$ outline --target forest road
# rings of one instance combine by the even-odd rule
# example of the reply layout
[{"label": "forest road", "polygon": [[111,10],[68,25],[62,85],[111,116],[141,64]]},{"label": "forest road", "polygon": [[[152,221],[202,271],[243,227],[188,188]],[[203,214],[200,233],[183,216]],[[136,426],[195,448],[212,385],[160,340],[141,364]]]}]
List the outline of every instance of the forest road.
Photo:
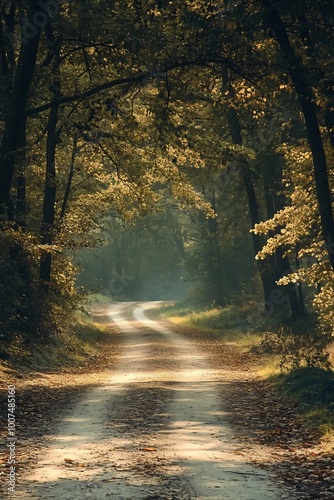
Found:
[{"label": "forest road", "polygon": [[21,478],[17,498],[46,500],[53,499],[64,500],[113,498],[119,500],[180,500],[201,499],[266,500],[287,498],[287,494],[276,486],[267,473],[245,461],[238,442],[228,424],[219,389],[224,383],[224,371],[211,368],[206,357],[193,342],[156,321],[147,318],[145,311],[158,303],[122,303],[109,305],[106,312],[117,325],[123,338],[122,351],[116,367],[105,381],[95,388],[87,390],[72,408],[68,409],[29,476]]}]

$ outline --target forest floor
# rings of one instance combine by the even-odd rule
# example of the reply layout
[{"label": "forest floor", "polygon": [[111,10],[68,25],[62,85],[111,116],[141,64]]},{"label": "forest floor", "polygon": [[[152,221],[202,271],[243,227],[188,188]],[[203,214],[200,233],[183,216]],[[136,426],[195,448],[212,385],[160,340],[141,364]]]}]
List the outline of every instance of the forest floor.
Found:
[{"label": "forest floor", "polygon": [[[203,332],[148,319],[144,311],[155,304],[123,303],[96,308],[92,311],[94,320],[108,325],[109,341],[101,346],[101,352],[84,365],[49,371],[14,370],[4,366],[1,374],[5,386],[12,384],[16,386],[17,394],[16,492],[8,497],[24,499],[72,499],[81,498],[131,500],[245,499],[252,500],[287,498],[310,499],[334,498],[334,455],[331,443],[327,443],[298,416],[296,408],[278,395],[273,387],[256,375],[257,358],[252,354],[243,352],[231,343],[224,343]],[[5,443],[1,447],[1,492],[7,497],[8,477],[8,450]],[[1,444],[6,442],[5,425],[1,425]]]}]

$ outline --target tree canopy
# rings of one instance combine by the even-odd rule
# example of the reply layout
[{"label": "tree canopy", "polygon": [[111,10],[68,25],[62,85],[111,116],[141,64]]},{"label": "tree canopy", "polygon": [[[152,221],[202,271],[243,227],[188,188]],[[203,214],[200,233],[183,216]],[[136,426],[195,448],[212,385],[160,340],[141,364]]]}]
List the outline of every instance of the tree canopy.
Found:
[{"label": "tree canopy", "polygon": [[[1,132],[0,153],[1,301],[3,305],[0,321],[2,336],[9,343],[19,336],[28,340],[47,336],[51,323],[60,332],[78,301],[73,258],[77,249],[93,248],[108,240],[113,272],[121,273],[125,262],[129,262],[130,272],[150,276],[149,262],[163,281],[182,278],[193,284],[193,296],[202,303],[223,305],[246,294],[258,297],[262,289],[261,309],[266,313],[286,310],[295,320],[314,310],[323,334],[331,336],[333,325],[334,218],[332,205],[334,126],[333,34],[334,6],[332,1],[284,0],[196,1],[82,1],[38,0],[2,2],[0,21],[0,114]],[[167,265],[163,265],[152,255],[161,253],[164,246]],[[132,240],[126,248],[121,247],[128,238]]]}]

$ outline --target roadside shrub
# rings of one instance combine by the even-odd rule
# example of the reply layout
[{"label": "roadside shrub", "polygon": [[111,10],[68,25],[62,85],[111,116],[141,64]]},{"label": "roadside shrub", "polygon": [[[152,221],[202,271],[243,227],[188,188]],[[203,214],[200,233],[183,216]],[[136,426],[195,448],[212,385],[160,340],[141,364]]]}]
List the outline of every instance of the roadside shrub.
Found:
[{"label": "roadside shrub", "polygon": [[299,328],[296,332],[290,327],[286,326],[281,328],[275,332],[266,332],[260,344],[257,348],[257,352],[279,355],[279,366],[282,371],[288,371],[306,367],[315,367],[328,369],[330,365],[329,360],[329,354],[327,350],[330,340],[329,335],[320,330],[320,328],[314,328],[302,331]]},{"label": "roadside shrub", "polygon": [[20,360],[21,354],[27,357],[27,352],[33,350],[35,347],[61,341],[66,338],[68,343],[73,322],[74,311],[80,307],[84,300],[75,290],[74,285],[75,269],[68,258],[55,254],[53,264],[53,273],[48,295],[40,292],[39,285],[39,261],[21,250],[20,257],[27,257],[23,260],[13,260],[7,248],[4,248],[4,252],[0,256],[0,350],[2,360],[11,359]]}]

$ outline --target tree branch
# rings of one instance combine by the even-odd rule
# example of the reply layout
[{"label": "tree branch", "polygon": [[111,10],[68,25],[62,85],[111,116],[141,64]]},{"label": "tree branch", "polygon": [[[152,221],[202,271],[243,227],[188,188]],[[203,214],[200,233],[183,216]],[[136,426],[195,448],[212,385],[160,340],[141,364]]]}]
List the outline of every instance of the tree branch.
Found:
[{"label": "tree branch", "polygon": [[229,60],[224,58],[220,59],[215,59],[207,60],[209,59],[194,61],[185,61],[164,67],[158,68],[153,72],[142,73],[136,76],[125,78],[116,79],[94,87],[84,92],[75,94],[71,96],[64,96],[55,101],[49,102],[37,107],[27,110],[26,115],[27,117],[38,114],[55,106],[58,106],[91,97],[99,93],[117,86],[126,85],[124,84],[131,85],[137,83],[141,84],[151,79],[153,79],[166,74],[172,70],[192,66],[203,66],[208,64],[206,63],[219,64],[223,64],[229,67],[233,71],[249,81],[251,81],[242,74],[236,64]]}]

